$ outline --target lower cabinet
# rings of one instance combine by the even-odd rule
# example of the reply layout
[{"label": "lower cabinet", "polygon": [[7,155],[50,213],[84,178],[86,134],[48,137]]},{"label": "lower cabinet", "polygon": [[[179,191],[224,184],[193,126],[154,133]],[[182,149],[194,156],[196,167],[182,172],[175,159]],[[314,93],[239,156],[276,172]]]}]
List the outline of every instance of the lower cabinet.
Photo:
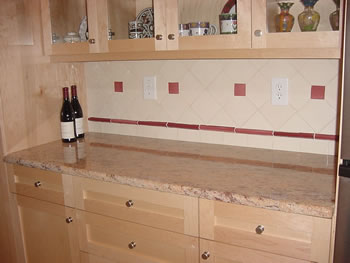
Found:
[{"label": "lower cabinet", "polygon": [[[83,251],[95,256],[102,257],[112,262],[119,263],[137,263],[141,262],[146,263],[193,263],[198,262],[199,249],[198,238],[154,228],[113,218],[78,210],[77,215],[79,230],[80,249]],[[87,262],[97,262],[96,258],[87,258]]]},{"label": "lower cabinet", "polygon": [[[15,228],[21,233],[16,237],[17,248],[22,248],[24,253],[19,261],[30,263],[79,263],[80,261],[76,222],[74,209],[51,203],[14,194],[13,196],[13,213],[18,214],[14,217],[17,221]],[[20,229],[16,227],[19,225]]]}]

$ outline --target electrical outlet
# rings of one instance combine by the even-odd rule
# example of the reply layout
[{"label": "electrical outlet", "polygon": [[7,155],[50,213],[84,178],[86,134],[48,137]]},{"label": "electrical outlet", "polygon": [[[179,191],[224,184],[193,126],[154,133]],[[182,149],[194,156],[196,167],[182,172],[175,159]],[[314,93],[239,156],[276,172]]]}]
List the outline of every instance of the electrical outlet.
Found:
[{"label": "electrical outlet", "polygon": [[288,79],[286,78],[273,78],[272,81],[272,105],[288,105]]},{"label": "electrical outlet", "polygon": [[144,77],[144,81],[143,85],[144,91],[144,99],[152,100],[156,100],[157,98],[156,81],[156,76],[150,76],[148,77]]}]

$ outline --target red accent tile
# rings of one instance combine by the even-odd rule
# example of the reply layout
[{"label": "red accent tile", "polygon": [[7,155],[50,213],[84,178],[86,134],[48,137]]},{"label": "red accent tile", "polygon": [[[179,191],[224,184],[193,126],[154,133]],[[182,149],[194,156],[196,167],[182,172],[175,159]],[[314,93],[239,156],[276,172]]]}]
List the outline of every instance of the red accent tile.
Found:
[{"label": "red accent tile", "polygon": [[123,82],[117,81],[115,81],[114,84],[114,91],[117,92],[123,92]]},{"label": "red accent tile", "polygon": [[111,119],[111,123],[126,124],[137,125],[138,123],[138,121],[131,120],[117,119]]},{"label": "red accent tile", "polygon": [[328,140],[338,141],[339,140],[339,136],[337,135],[320,134],[315,134],[315,139]]},{"label": "red accent tile", "polygon": [[246,96],[246,84],[239,83],[235,83],[234,86],[234,96]]},{"label": "red accent tile", "polygon": [[100,122],[111,122],[111,119],[109,118],[105,118],[93,117],[89,117],[88,119],[89,121]]},{"label": "red accent tile", "polygon": [[151,126],[163,127],[167,127],[167,122],[163,122],[149,121],[138,121],[138,125]]},{"label": "red accent tile", "polygon": [[324,100],[325,98],[325,86],[322,86],[312,85],[311,90],[311,99],[319,99]]},{"label": "red accent tile", "polygon": [[301,133],[287,132],[283,132],[275,131],[274,134],[274,136],[291,137],[302,138],[306,138],[313,139],[314,137],[314,133]]},{"label": "red accent tile", "polygon": [[191,124],[174,123],[171,123],[171,122],[167,124],[167,127],[172,128],[190,129],[195,130],[199,130],[199,125]]},{"label": "red accent tile", "polygon": [[177,82],[169,82],[168,85],[169,94],[179,94],[179,83]]},{"label": "red accent tile", "polygon": [[272,136],[273,135],[273,131],[267,130],[251,129],[240,128],[236,128],[235,131],[237,133],[249,134],[262,135]]},{"label": "red accent tile", "polygon": [[199,129],[202,130],[212,131],[225,132],[229,132],[233,133],[235,129],[234,127],[219,126],[207,125],[200,125]]}]

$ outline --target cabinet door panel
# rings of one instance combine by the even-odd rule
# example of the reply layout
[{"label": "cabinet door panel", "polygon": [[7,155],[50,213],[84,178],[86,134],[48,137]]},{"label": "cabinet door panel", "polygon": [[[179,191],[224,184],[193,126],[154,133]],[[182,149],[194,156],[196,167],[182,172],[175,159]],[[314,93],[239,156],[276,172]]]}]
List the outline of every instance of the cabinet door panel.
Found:
[{"label": "cabinet door panel", "polygon": [[[277,255],[255,250],[239,247],[201,239],[200,242],[201,255],[200,254],[201,263],[256,263],[256,262],[263,263],[307,263],[311,261],[300,260]],[[205,252],[210,257],[204,260],[202,256]]]},{"label": "cabinet door panel", "polygon": [[[319,218],[264,209],[226,203],[222,202],[200,199],[200,237],[249,248],[256,249],[300,259],[318,262],[328,262],[330,241],[331,223],[330,219]],[[265,228],[258,234],[257,234],[259,225]]]},{"label": "cabinet door panel", "polygon": [[[252,6],[252,40],[253,38],[252,47],[255,48],[291,48],[304,49],[313,48],[311,49],[320,48],[329,49],[327,52],[340,56],[340,52],[341,40],[339,31],[332,31],[328,17],[330,13],[335,10],[335,4],[331,1],[320,1],[315,5],[314,9],[321,14],[321,19],[317,31],[309,32],[301,32],[298,23],[298,15],[303,11],[304,7],[301,1],[295,1],[293,6],[291,7],[290,12],[295,18],[293,27],[291,32],[276,32],[275,21],[275,16],[280,13],[277,2],[272,0],[264,0],[260,1],[253,1]],[[254,34],[255,31],[261,31],[261,34]]]},{"label": "cabinet door panel", "polygon": [[[125,220],[141,224],[176,232],[194,236],[198,236],[198,199],[193,197],[165,193],[139,188],[76,177],[73,177],[74,189],[77,207],[80,209]],[[130,200],[132,204],[126,204]]]},{"label": "cabinet door panel", "polygon": [[[227,1],[225,0],[190,0],[177,0],[179,21],[181,24],[200,21],[209,22],[217,27],[217,32],[215,35],[195,36],[189,36],[179,37],[179,50],[210,50],[251,48],[251,0],[241,0],[237,1],[237,34],[220,35],[219,15]],[[171,29],[174,34],[178,35],[178,25],[174,25]]]},{"label": "cabinet door panel", "polygon": [[[108,259],[116,263],[132,263],[136,262],[151,263],[168,263],[172,262],[176,263],[180,262],[187,263],[191,263],[198,262],[198,238],[191,237],[179,234],[144,226],[91,213],[82,211],[77,211],[77,215],[79,223],[80,246],[81,250],[94,255]],[[131,247],[132,241],[135,247]]]},{"label": "cabinet door panel", "polygon": [[[68,262],[76,263],[80,262],[79,255],[78,237],[75,219],[75,213],[73,209],[18,195],[13,195],[13,203],[14,207],[17,207],[16,211],[19,221],[26,261],[28,263],[57,263]],[[66,218],[71,217],[73,221],[70,223],[66,223]]]}]

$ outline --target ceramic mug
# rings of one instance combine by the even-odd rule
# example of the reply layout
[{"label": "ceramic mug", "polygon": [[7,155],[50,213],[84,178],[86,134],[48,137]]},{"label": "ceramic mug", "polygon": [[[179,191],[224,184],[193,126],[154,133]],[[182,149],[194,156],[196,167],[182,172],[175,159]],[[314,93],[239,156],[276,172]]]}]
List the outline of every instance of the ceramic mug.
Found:
[{"label": "ceramic mug", "polygon": [[190,35],[190,31],[189,24],[179,24],[179,36],[188,36]]},{"label": "ceramic mug", "polygon": [[210,25],[210,23],[208,22],[191,22],[190,24],[189,22],[190,35],[193,36],[213,35],[216,34],[217,30],[216,26],[214,25]]},{"label": "ceramic mug", "polygon": [[80,40],[81,40],[79,35],[77,34],[79,33],[73,32],[68,32],[66,36],[64,36],[64,42],[69,43],[73,43],[80,42]]},{"label": "ceramic mug", "polygon": [[237,16],[238,15],[229,13],[219,14],[220,28],[220,34],[237,34]]},{"label": "ceramic mug", "polygon": [[128,24],[129,39],[132,39],[143,38],[143,28],[144,30],[142,23],[138,21],[130,21]]}]

